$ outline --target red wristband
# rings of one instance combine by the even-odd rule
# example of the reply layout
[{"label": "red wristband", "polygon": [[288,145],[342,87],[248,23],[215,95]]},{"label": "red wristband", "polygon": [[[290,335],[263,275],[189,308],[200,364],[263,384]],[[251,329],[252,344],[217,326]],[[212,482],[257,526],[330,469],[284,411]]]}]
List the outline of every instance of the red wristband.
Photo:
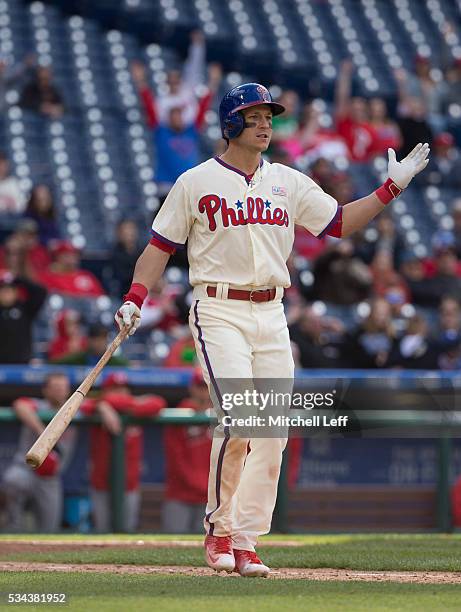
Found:
[{"label": "red wristband", "polygon": [[123,296],[123,302],[132,301],[140,310],[146,297],[148,293],[148,289],[140,283],[133,283],[130,288],[127,294]]},{"label": "red wristband", "polygon": [[384,184],[375,191],[376,195],[381,202],[386,205],[401,194],[403,190],[394,183],[391,178],[388,178]]}]

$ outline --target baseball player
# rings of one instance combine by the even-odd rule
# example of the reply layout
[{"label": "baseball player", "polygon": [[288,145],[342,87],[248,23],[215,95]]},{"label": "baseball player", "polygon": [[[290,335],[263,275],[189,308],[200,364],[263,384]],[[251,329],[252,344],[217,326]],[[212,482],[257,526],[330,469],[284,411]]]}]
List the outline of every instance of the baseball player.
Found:
[{"label": "baseball player", "polygon": [[37,411],[48,410],[58,410],[70,394],[70,384],[66,374],[52,371],[46,378],[42,390],[43,398],[19,397],[13,404],[16,415],[22,424],[17,449],[12,461],[5,471],[2,484],[6,495],[6,507],[8,520],[7,532],[19,532],[24,530],[25,507],[32,502],[37,531],[53,533],[59,530],[62,518],[63,492],[61,476],[71,459],[76,441],[76,430],[72,427],[68,428],[55,448],[49,454],[40,467],[34,470],[25,464],[24,459],[25,454],[45,428]]},{"label": "baseball player", "polygon": [[[373,193],[341,207],[310,178],[291,168],[262,160],[262,154],[270,144],[272,117],[283,112],[285,107],[273,101],[268,90],[256,82],[235,87],[223,97],[219,110],[222,135],[229,145],[223,155],[208,160],[179,176],[153,223],[151,240],[136,263],[132,285],[115,317],[119,326],[129,325],[133,334],[140,322],[140,309],[148,291],[159,279],[171,254],[187,245],[193,298],[190,314],[190,323],[200,364],[218,411],[221,398],[219,379],[292,379],[295,372],[282,302],[283,292],[291,283],[286,263],[292,249],[295,225],[303,226],[318,238],[327,233],[336,237],[347,236],[363,227],[390,203],[428,163],[429,145],[419,143],[401,163],[397,161],[393,150],[389,149],[388,180]],[[243,576],[266,576],[270,570],[255,553],[258,536],[269,532],[276,495],[281,460],[286,438],[252,438],[232,437],[228,427],[217,426],[212,444],[205,526],[205,554],[208,565],[216,570],[237,571]]]},{"label": "baseball player", "polygon": [[[111,436],[120,434],[123,427],[119,414],[127,414],[138,417],[155,416],[166,405],[166,401],[159,396],[154,395],[135,397],[131,395],[126,374],[122,372],[116,372],[108,375],[103,382],[100,397],[87,399],[81,407],[81,413],[90,415],[98,412],[103,426],[92,426],[90,430],[90,491],[95,529],[98,533],[111,531],[111,522],[109,480],[112,440]],[[123,520],[124,518],[124,531],[135,532],[138,523],[141,500],[140,484],[141,480],[143,447],[143,429],[137,425],[130,425],[124,430],[125,454],[125,487]]]}]

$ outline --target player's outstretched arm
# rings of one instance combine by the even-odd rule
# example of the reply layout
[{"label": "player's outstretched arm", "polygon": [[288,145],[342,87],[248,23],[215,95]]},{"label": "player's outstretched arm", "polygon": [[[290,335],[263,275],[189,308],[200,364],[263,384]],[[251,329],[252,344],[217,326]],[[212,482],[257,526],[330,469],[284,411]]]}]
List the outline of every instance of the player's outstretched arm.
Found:
[{"label": "player's outstretched arm", "polygon": [[365,226],[394,199],[405,189],[414,177],[426,167],[429,161],[428,155],[430,150],[428,144],[419,143],[404,159],[398,163],[394,149],[388,149],[388,179],[382,186],[373,193],[365,197],[347,204],[342,209],[342,226],[341,237],[346,237]]},{"label": "player's outstretched arm", "polygon": [[148,244],[143,252],[138,259],[134,271],[132,283],[128,292],[124,297],[123,305],[116,311],[115,320],[120,329],[126,326],[133,326],[128,335],[133,335],[140,324],[141,306],[149,290],[158,282],[164,271],[169,258],[170,254],[161,250],[154,245]]}]

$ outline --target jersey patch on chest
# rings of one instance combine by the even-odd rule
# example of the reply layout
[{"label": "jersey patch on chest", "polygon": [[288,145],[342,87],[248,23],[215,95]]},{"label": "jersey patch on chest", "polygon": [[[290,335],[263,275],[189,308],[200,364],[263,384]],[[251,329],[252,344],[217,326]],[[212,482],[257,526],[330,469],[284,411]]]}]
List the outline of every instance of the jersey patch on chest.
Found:
[{"label": "jersey patch on chest", "polygon": [[228,205],[226,199],[214,194],[210,194],[202,197],[199,201],[198,208],[200,213],[206,214],[210,231],[215,231],[217,227],[217,219],[221,216],[223,227],[246,225],[250,224],[273,225],[289,227],[289,216],[286,210],[276,206],[268,199],[264,200],[260,197],[248,197],[245,202],[238,200],[231,205]]},{"label": "jersey patch on chest", "polygon": [[275,195],[281,196],[285,196],[287,195],[287,191],[286,187],[282,186],[272,186],[272,194]]}]

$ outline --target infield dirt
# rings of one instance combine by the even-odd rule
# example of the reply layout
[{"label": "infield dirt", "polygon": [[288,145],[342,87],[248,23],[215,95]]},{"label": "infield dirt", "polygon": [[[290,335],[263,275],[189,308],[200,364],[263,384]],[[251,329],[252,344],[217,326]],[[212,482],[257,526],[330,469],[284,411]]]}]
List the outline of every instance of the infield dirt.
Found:
[{"label": "infield dirt", "polygon": [[[423,584],[461,584],[461,573],[434,571],[374,571],[328,568],[274,568],[268,579],[299,579],[323,581],[351,581],[408,583]],[[153,575],[216,576],[215,572],[206,567],[158,565],[150,565],[107,563],[58,563],[27,561],[5,561],[0,561],[0,572],[70,572],[93,573],[110,573],[118,575]],[[121,540],[93,540],[87,543],[55,540],[54,541],[33,539],[28,541],[1,540],[0,545],[2,557],[19,554],[69,552],[84,552],[97,549],[123,550],[140,547],[144,548],[201,547],[203,543],[177,540],[153,542],[140,540],[128,542]],[[264,545],[279,547],[300,546],[298,542],[288,540],[267,543]],[[219,574],[228,579],[238,578],[237,574]]]}]

